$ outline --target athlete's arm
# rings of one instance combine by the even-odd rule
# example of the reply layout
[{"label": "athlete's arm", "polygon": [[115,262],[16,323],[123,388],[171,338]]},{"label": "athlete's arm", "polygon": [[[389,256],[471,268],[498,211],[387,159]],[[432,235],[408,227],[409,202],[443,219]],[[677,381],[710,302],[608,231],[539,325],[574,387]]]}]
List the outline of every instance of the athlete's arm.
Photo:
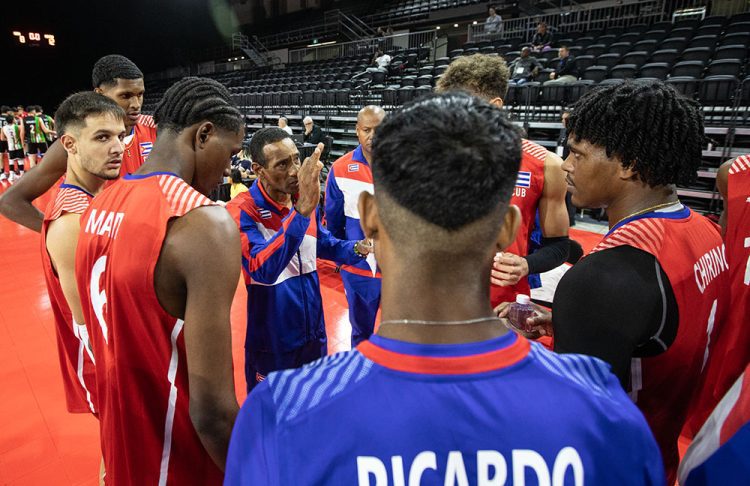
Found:
[{"label": "athlete's arm", "polygon": [[240,244],[236,226],[226,210],[220,207],[202,207],[192,211],[172,223],[165,238],[154,279],[159,299],[165,309],[172,315],[184,317],[184,332],[188,371],[191,420],[202,443],[218,467],[224,469],[231,432],[238,410],[234,389],[230,318],[231,305],[239,278]]},{"label": "athlete's arm", "polygon": [[491,275],[491,282],[496,285],[504,286],[515,285],[522,278],[531,273],[542,273],[553,269],[561,265],[567,260],[569,252],[568,234],[569,230],[569,219],[565,202],[565,197],[567,190],[565,174],[561,167],[563,162],[561,158],[555,154],[548,152],[544,166],[544,184],[543,191],[538,204],[539,217],[542,234],[542,245],[537,251],[530,255],[522,256],[505,253],[498,257],[494,263]]},{"label": "athlete's arm", "polygon": [[734,160],[734,159],[725,162],[721,165],[717,173],[716,184],[719,192],[723,200],[723,209],[719,221],[722,231],[722,236],[725,236],[726,231],[728,198],[728,180],[729,170]]},{"label": "athlete's arm", "polygon": [[318,257],[324,259],[332,261],[339,264],[357,264],[363,259],[355,253],[354,248],[358,242],[356,241],[339,239],[333,236],[331,232],[322,226],[320,216],[318,212],[318,230],[317,249]]},{"label": "athlete's arm", "polygon": [[[652,255],[629,246],[621,246],[592,254],[583,259],[571,268],[560,281],[554,299],[552,315],[555,351],[563,353],[577,353],[595,356],[609,363],[625,389],[629,386],[629,379],[631,358],[660,354],[673,342],[677,332],[678,320],[678,308],[669,280]],[[653,337],[658,337],[663,346],[655,341]]]},{"label": "athlete's arm", "polygon": [[47,230],[45,243],[53,266],[58,276],[66,300],[75,321],[81,326],[85,323],[75,277],[75,258],[76,248],[80,231],[80,214],[68,213],[50,223]]},{"label": "athlete's arm", "polygon": [[46,192],[65,174],[67,167],[67,154],[60,142],[56,141],[49,148],[44,158],[44,162],[28,172],[0,196],[0,213],[13,221],[37,232],[41,231],[43,215],[31,202]]}]

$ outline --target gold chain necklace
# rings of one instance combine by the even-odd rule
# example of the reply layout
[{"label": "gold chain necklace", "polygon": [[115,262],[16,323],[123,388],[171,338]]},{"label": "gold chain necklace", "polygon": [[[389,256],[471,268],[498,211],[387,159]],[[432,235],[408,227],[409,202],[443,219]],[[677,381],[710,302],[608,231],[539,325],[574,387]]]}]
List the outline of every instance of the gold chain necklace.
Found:
[{"label": "gold chain necklace", "polygon": [[611,227],[613,228],[617,226],[624,221],[630,218],[643,214],[665,207],[671,206],[679,203],[679,199],[675,201],[673,201],[652,206],[642,210],[633,213],[621,219]]}]

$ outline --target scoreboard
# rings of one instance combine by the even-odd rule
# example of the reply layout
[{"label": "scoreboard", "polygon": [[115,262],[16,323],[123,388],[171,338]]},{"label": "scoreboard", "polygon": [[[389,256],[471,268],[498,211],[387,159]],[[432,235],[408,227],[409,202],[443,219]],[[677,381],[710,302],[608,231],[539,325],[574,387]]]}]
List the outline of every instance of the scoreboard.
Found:
[{"label": "scoreboard", "polygon": [[17,46],[32,47],[46,47],[48,48],[56,46],[56,39],[54,34],[40,32],[12,30],[13,41]]}]

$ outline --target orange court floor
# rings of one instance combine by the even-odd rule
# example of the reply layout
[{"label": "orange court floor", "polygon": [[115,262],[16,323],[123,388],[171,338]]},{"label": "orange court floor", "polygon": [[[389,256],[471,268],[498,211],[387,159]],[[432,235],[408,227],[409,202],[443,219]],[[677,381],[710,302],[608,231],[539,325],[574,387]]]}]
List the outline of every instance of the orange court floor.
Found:
[{"label": "orange court floor", "polygon": [[[97,485],[100,460],[97,420],[87,414],[70,414],[66,410],[58,362],[53,320],[41,265],[40,235],[0,216],[0,485]],[[330,353],[348,349],[350,328],[346,311],[347,307],[341,280],[331,264],[320,261],[319,270]],[[246,319],[246,290],[240,281],[235,295],[231,314],[235,383],[239,404],[245,399],[243,350]],[[572,236],[581,243],[588,252],[601,236],[572,229]],[[49,192],[34,203],[42,210],[51,197]],[[8,187],[7,182],[1,182],[0,194]]]}]

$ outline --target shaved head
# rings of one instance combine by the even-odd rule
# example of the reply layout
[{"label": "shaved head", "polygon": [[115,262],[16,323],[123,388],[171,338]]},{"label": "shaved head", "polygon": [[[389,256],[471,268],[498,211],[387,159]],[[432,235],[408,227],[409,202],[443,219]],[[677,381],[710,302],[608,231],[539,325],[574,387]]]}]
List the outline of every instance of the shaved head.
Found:
[{"label": "shaved head", "polygon": [[380,123],[382,122],[386,115],[385,111],[380,106],[369,105],[360,110],[357,117],[356,133],[364,155],[368,162],[371,162],[372,141],[375,130]]}]

